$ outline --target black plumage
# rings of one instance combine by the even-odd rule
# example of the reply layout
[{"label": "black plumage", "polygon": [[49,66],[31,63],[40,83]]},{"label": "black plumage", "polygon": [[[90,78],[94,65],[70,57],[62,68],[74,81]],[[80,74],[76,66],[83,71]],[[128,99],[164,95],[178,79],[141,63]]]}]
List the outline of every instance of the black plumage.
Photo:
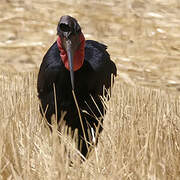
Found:
[{"label": "black plumage", "polygon": [[[105,113],[105,109],[101,100],[100,96],[104,95],[103,94],[103,85],[108,90],[111,86],[112,75],[116,76],[116,67],[106,50],[107,48],[106,46],[96,41],[86,40],[85,43],[85,51],[84,62],[81,68],[74,72],[74,90],[80,110],[85,131],[86,138],[88,142],[92,143],[92,137],[89,132],[91,132],[91,126],[96,134],[96,130],[98,131],[98,135],[102,130],[102,125],[98,130],[99,121],[96,119],[99,119],[102,124],[103,122],[103,118]],[[84,136],[77,109],[72,93],[71,78],[69,70],[65,67],[60,55],[60,51],[56,41],[49,49],[45,55],[39,70],[37,86],[38,94],[42,107],[42,110],[47,113],[45,115],[47,120],[51,125],[51,118],[54,113],[55,115],[55,106],[53,84],[55,85],[56,96],[57,104],[57,117],[59,122],[61,115],[61,111],[65,111],[67,112],[64,118],[67,126],[71,128],[73,132],[77,127],[79,138],[79,149],[80,147],[80,141],[82,147],[80,150],[82,154],[86,157],[88,150],[86,145]],[[79,29],[77,34],[81,32]],[[96,106],[93,101],[93,99],[96,103]]]}]

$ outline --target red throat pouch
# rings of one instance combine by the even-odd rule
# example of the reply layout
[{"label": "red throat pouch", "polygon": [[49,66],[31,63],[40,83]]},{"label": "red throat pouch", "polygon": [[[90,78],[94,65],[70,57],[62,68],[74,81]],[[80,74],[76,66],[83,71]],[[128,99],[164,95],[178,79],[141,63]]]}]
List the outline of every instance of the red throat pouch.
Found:
[{"label": "red throat pouch", "polygon": [[[81,33],[80,36],[80,46],[76,51],[74,55],[73,64],[74,62],[74,71],[75,71],[79,70],[82,66],[84,61],[85,49],[85,39],[83,33]],[[66,50],[63,49],[61,40],[60,36],[58,36],[57,40],[58,50],[59,48],[61,58],[64,64],[66,69],[70,70],[69,65],[68,58]]]}]

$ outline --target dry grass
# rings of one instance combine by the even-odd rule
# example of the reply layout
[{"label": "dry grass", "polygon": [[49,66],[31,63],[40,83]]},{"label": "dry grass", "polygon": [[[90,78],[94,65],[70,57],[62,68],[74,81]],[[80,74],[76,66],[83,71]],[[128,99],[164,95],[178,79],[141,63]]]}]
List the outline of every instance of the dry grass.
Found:
[{"label": "dry grass", "polygon": [[81,164],[78,160],[75,160],[73,165],[69,167],[68,156],[64,153],[65,149],[63,145],[67,145],[67,149],[71,152],[71,159],[77,159],[77,154],[74,143],[68,143],[67,138],[64,142],[65,137],[61,137],[63,143],[60,145],[58,138],[56,133],[51,134],[45,125],[38,110],[38,101],[36,95],[36,79],[37,73],[19,73],[14,74],[6,73],[1,73],[0,78],[0,90],[3,96],[1,96],[0,122],[1,126],[0,137],[0,179],[96,179],[180,179],[180,170],[179,166],[180,162],[180,115],[180,101],[178,95],[155,89],[129,86],[122,83],[117,78],[113,91],[113,96],[108,104],[109,110],[105,118],[104,130],[100,137],[97,149],[97,154],[93,153],[87,161]]},{"label": "dry grass", "polygon": [[180,75],[179,77],[180,65],[179,57],[180,55],[180,5],[179,0],[110,0],[106,1],[98,0],[50,0],[1,0],[0,9],[0,69],[7,69],[12,71],[17,70],[21,72],[31,71],[39,67],[43,56],[47,50],[56,39],[56,28],[60,16],[67,14],[71,15],[78,19],[86,38],[97,40],[108,45],[108,51],[110,52],[112,59],[116,61],[119,71],[119,77],[125,82],[133,84],[140,84],[146,86],[176,89],[180,87]]},{"label": "dry grass", "polygon": [[[49,1],[45,0],[1,0],[0,7],[0,90],[0,125],[0,179],[29,179],[79,179],[109,179],[148,179],[157,180],[172,179],[180,179],[180,101],[179,94],[173,91],[180,87],[180,63],[179,59],[180,55],[180,5],[179,0],[113,0],[109,1],[95,0],[70,0],[66,1],[58,0]],[[55,131],[51,134],[45,124],[38,110],[38,102],[36,91],[37,70],[44,54],[52,43],[56,40],[56,26],[60,16],[66,14],[70,14],[78,19],[87,39],[93,39],[107,44],[112,58],[117,63],[118,75],[113,91],[113,96],[108,104],[109,110],[105,118],[104,130],[100,137],[96,153],[92,153],[89,159],[83,163],[79,163],[75,144],[65,136],[61,136],[61,145],[59,142],[58,135]],[[70,154],[74,164],[69,166],[68,156],[65,152],[65,145]],[[17,71],[34,71],[31,73],[17,73]],[[141,87],[138,85],[149,86],[150,88]],[[132,85],[123,84],[122,81]]]}]

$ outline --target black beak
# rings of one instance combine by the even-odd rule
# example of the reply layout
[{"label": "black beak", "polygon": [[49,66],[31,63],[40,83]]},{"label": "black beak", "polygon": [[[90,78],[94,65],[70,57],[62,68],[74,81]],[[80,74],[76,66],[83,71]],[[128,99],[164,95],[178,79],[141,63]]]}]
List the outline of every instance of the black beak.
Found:
[{"label": "black beak", "polygon": [[70,76],[71,80],[72,90],[74,90],[74,61],[73,63],[74,54],[77,49],[78,43],[80,43],[75,41],[77,41],[76,38],[71,38],[71,34],[76,35],[81,32],[81,28],[78,23],[77,20],[70,16],[66,15],[61,17],[57,27],[57,34],[62,37],[64,37],[63,44],[65,49],[67,53],[69,66],[70,70]]},{"label": "black beak", "polygon": [[74,51],[72,47],[72,44],[70,40],[68,40],[66,41],[67,45],[67,51],[68,59],[70,70],[70,76],[71,80],[72,90],[74,90],[74,64],[73,60],[74,56]]}]

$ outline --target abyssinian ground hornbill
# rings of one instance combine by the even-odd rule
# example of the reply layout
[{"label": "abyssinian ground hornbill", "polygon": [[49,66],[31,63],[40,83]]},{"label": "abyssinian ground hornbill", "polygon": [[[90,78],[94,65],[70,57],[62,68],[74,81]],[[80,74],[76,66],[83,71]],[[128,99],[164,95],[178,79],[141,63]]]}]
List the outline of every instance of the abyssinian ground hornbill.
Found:
[{"label": "abyssinian ground hornbill", "polygon": [[[39,70],[37,86],[38,94],[42,107],[41,113],[45,112],[45,116],[50,125],[52,115],[55,114],[57,107],[57,114],[56,112],[58,122],[61,120],[61,111],[66,111],[64,118],[67,126],[72,128],[71,129],[73,133],[77,128],[78,130],[79,143],[78,147],[83,156],[86,157],[92,144],[95,143],[92,139],[94,139],[93,136],[96,137],[96,143],[99,134],[102,130],[102,124],[105,113],[105,109],[100,96],[103,96],[103,86],[107,89],[111,88],[112,76],[116,76],[116,66],[110,59],[108,52],[106,51],[107,47],[101,43],[91,40],[85,40],[85,39],[77,20],[70,16],[62,16],[57,27],[57,33],[58,37],[56,42],[51,46],[45,55]],[[74,99],[73,93],[75,94],[80,111],[79,112]],[[80,120],[79,113],[82,115]],[[55,91],[56,97],[54,94]]]}]

